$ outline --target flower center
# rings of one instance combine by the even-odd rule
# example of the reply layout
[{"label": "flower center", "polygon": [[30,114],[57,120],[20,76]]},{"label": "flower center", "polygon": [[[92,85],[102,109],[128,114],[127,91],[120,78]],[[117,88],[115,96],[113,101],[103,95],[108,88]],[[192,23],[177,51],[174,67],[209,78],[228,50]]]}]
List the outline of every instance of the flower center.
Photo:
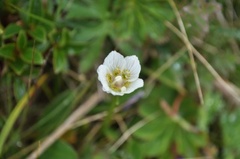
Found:
[{"label": "flower center", "polygon": [[128,81],[130,77],[130,71],[125,69],[126,70],[121,70],[118,68],[116,68],[112,73],[108,73],[106,76],[109,87],[113,90],[117,92],[122,92],[126,91],[126,90],[129,86],[130,82]]}]

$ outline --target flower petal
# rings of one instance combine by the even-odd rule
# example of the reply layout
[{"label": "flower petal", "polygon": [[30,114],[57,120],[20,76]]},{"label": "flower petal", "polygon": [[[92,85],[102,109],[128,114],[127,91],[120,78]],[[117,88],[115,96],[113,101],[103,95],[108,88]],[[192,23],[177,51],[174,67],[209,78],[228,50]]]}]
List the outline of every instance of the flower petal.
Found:
[{"label": "flower petal", "polygon": [[143,87],[144,83],[142,79],[137,79],[136,81],[132,82],[125,92],[124,93],[128,94],[141,87]]},{"label": "flower petal", "polygon": [[112,71],[118,67],[120,68],[118,69],[123,69],[125,66],[125,62],[126,64],[124,57],[122,55],[115,51],[111,51],[107,57],[105,59],[103,65],[106,65],[110,70],[111,71]]},{"label": "flower petal", "polygon": [[109,91],[111,92],[108,92],[115,96],[122,96],[126,93],[124,92],[116,92],[112,90]]},{"label": "flower petal", "polygon": [[136,81],[134,80],[138,79],[140,71],[141,71],[141,66],[137,56],[133,55],[134,56],[129,56],[125,57],[126,63],[125,69],[128,69],[130,72],[130,77],[129,81]]},{"label": "flower petal", "polygon": [[97,70],[98,76],[98,80],[101,82],[103,91],[107,92],[108,94],[110,91],[110,86],[109,88],[108,83],[106,77],[107,74],[110,73],[110,72],[107,66],[103,65],[100,65]]}]

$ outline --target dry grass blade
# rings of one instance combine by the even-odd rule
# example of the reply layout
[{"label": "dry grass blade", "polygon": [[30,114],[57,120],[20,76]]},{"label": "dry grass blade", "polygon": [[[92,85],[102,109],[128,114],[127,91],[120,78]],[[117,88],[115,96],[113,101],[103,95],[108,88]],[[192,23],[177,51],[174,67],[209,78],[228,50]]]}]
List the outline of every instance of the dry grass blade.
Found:
[{"label": "dry grass blade", "polygon": [[67,131],[71,128],[72,124],[73,123],[80,118],[90,111],[99,101],[103,98],[99,93],[95,92],[91,97],[71,114],[59,127],[42,142],[40,146],[27,157],[27,159],[35,159],[37,158],[51,145],[60,137]]},{"label": "dry grass blade", "polygon": [[[194,54],[198,59],[208,70],[213,76],[216,80],[219,86],[220,85],[223,91],[224,90],[231,98],[236,104],[240,104],[240,91],[238,87],[234,86],[234,90],[233,88],[233,84],[229,84],[231,83],[225,81],[209,63],[194,47],[189,41],[189,45],[190,45],[192,49]],[[186,41],[187,40],[185,35],[180,32],[176,27],[169,22],[165,22],[165,25],[171,30],[181,39],[184,41]]]},{"label": "dry grass blade", "polygon": [[197,88],[198,93],[201,104],[203,104],[204,103],[203,98],[203,96],[200,84],[199,77],[197,71],[197,67],[194,59],[193,52],[192,48],[189,42],[188,38],[183,22],[176,6],[173,0],[169,0],[169,2],[177,18],[178,24],[182,33],[185,35],[184,42],[187,48],[189,53],[190,61],[192,68],[195,81]]},{"label": "dry grass blade", "polygon": [[157,116],[158,113],[152,113],[154,114],[150,115],[150,117],[146,119],[144,119],[138,122],[126,131],[123,134],[112,146],[110,149],[111,154],[112,153],[116,151],[131,135],[139,129],[150,122],[150,121],[154,120]]}]

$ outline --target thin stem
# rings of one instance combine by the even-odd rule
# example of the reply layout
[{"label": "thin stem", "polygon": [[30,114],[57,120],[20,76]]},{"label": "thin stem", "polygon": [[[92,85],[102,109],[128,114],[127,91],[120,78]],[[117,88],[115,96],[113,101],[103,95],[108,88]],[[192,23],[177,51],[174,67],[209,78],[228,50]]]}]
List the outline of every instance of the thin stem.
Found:
[{"label": "thin stem", "polygon": [[31,151],[36,147],[39,145],[39,141],[37,141],[33,143],[26,147],[25,147],[19,151],[15,154],[7,158],[10,159],[18,159],[25,155]]},{"label": "thin stem", "polygon": [[[106,120],[106,115],[107,117],[108,113],[107,111],[103,111],[103,112],[93,115],[87,117],[83,119],[77,121],[73,123],[72,122],[71,129],[74,129],[83,125],[85,125],[94,121],[99,120],[103,120],[105,118]],[[112,113],[117,113],[121,111],[122,110],[129,109],[133,104],[137,102],[144,96],[143,92],[139,92],[137,93],[130,98],[123,104],[119,105],[121,104],[117,103],[118,107],[114,108],[114,112]]]},{"label": "thin stem", "polygon": [[[197,51],[195,47],[189,42],[189,44],[192,48],[194,54],[197,58],[208,70],[213,76],[219,84],[225,88],[225,91],[229,93],[238,104],[239,102],[239,93],[236,92],[236,90],[232,89],[231,85],[224,80],[218,73],[210,64],[201,54],[201,53]],[[164,24],[170,29],[183,41],[187,40],[184,34],[181,32],[173,25],[169,22],[168,21]]]},{"label": "thin stem", "polygon": [[190,59],[190,63],[192,68],[195,81],[199,97],[201,104],[203,104],[204,103],[203,96],[200,84],[199,77],[197,72],[197,68],[193,54],[193,51],[191,45],[188,43],[190,43],[185,29],[184,24],[176,6],[173,0],[168,0],[176,16],[178,24],[180,28],[180,30],[185,36],[184,42],[188,50],[189,55]]},{"label": "thin stem", "polygon": [[50,146],[67,131],[72,128],[71,127],[72,123],[74,123],[82,117],[92,109],[96,106],[99,101],[102,100],[103,96],[102,96],[97,92],[96,92],[91,96],[90,96],[88,100],[77,108],[58,128],[47,137],[46,138],[37,149],[32,152],[27,158],[28,159],[35,159],[39,156]]},{"label": "thin stem", "polygon": [[38,90],[39,86],[43,85],[43,84],[47,79],[48,76],[47,75],[43,75],[38,81],[36,85],[32,86],[30,89],[18,103],[15,107],[13,111],[12,111],[5,124],[1,132],[0,137],[0,156],[2,155],[3,147],[4,144],[15,122],[18,117],[28,102],[29,98],[30,100],[31,98],[37,90]]},{"label": "thin stem", "polygon": [[[34,62],[35,50],[35,39],[33,42],[32,55],[31,60],[31,64],[29,74],[27,87],[28,91],[31,87],[32,83],[32,75]],[[21,127],[18,129],[22,130],[27,119],[28,112],[29,110],[29,106],[27,106],[23,111],[22,119],[20,120],[23,122],[21,122],[19,127]],[[30,95],[28,95],[28,103],[26,104],[30,105]]]},{"label": "thin stem", "polygon": [[114,153],[128,138],[135,132],[139,129],[143,127],[143,126],[147,124],[158,117],[159,116],[158,112],[155,112],[153,113],[148,117],[142,120],[141,120],[134,125],[124,132],[120,138],[111,146],[110,151],[112,153]]},{"label": "thin stem", "polygon": [[108,110],[108,113],[104,121],[103,125],[103,129],[106,133],[109,127],[110,127],[111,121],[115,107],[118,105],[119,105],[119,100],[118,96],[114,96],[113,99],[113,101],[111,105]]}]

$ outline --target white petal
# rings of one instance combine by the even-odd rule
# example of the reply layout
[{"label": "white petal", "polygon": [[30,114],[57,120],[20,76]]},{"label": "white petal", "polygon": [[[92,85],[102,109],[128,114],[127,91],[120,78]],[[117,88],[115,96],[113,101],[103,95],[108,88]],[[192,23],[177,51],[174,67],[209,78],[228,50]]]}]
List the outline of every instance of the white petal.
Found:
[{"label": "white petal", "polygon": [[110,91],[110,87],[109,89],[108,83],[106,77],[107,74],[110,73],[110,72],[107,66],[103,65],[100,65],[97,70],[98,76],[98,80],[101,82],[103,91],[107,92],[108,94]]},{"label": "white petal", "polygon": [[125,62],[126,64],[124,57],[122,55],[115,51],[111,51],[107,57],[105,59],[103,65],[105,65],[111,70],[109,71],[113,71],[115,68],[120,67],[118,68],[123,69],[125,66]]},{"label": "white petal", "polygon": [[108,92],[115,96],[122,96],[126,93],[124,92],[116,92],[112,90],[109,91],[111,92]]},{"label": "white petal", "polygon": [[125,92],[124,93],[128,94],[141,87],[143,87],[144,83],[142,79],[137,79],[136,81],[132,82]]},{"label": "white petal", "polygon": [[140,63],[137,56],[133,55],[134,56],[128,56],[125,58],[126,62],[125,70],[126,69],[128,69],[130,72],[130,77],[129,81],[135,81],[139,76],[139,72],[140,74],[141,68]]}]

